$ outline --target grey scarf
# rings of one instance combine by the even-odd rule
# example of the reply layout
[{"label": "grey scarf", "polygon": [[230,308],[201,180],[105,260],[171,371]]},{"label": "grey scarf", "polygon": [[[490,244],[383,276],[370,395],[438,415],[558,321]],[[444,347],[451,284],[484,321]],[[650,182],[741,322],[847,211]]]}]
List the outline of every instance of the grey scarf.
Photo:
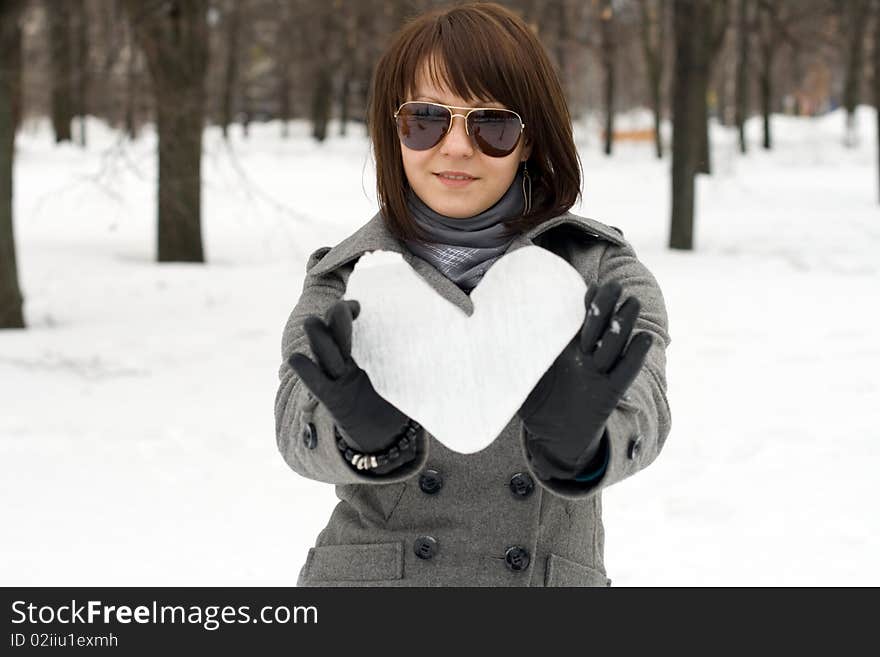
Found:
[{"label": "grey scarf", "polygon": [[477,215],[467,218],[453,218],[437,213],[423,202],[410,188],[407,193],[407,199],[412,218],[429,236],[427,244],[406,240],[406,244],[411,252],[429,262],[466,292],[470,293],[493,263],[501,257],[517,235],[505,236],[503,221],[516,218],[521,215],[525,205],[522,188],[522,175],[520,171],[514,179],[510,187],[496,204]]}]

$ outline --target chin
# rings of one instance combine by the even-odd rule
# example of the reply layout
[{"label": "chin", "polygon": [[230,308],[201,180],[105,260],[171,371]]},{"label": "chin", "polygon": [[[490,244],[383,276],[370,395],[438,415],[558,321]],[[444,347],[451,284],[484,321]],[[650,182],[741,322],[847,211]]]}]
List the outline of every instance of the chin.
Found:
[{"label": "chin", "polygon": [[441,203],[434,209],[439,213],[452,218],[469,218],[481,211],[479,209],[464,207],[458,204],[447,204]]}]

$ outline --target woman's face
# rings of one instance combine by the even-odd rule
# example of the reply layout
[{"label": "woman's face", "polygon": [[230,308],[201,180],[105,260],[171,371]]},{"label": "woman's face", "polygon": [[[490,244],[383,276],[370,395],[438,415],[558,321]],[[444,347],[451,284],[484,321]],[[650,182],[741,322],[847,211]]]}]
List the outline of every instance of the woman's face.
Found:
[{"label": "woman's face", "polygon": [[[420,199],[436,212],[454,218],[469,218],[493,206],[504,194],[513,182],[521,162],[527,159],[531,151],[523,135],[513,153],[503,157],[491,157],[482,153],[474,144],[466,131],[464,119],[456,115],[453,120],[451,129],[437,146],[425,151],[412,150],[401,144],[403,168],[411,188]],[[415,95],[407,101],[428,101],[458,107],[488,107],[518,110],[484,99],[469,104],[445,88],[434,86],[423,69],[416,82]],[[443,172],[472,176],[472,180],[463,184],[459,181],[444,182]]]}]

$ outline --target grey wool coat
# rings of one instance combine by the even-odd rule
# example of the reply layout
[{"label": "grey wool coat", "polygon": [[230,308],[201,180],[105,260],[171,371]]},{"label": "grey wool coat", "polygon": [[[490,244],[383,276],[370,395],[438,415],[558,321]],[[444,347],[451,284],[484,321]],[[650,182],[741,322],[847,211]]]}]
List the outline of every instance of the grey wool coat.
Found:
[{"label": "grey wool coat", "polygon": [[666,394],[665,351],[670,341],[665,301],[655,278],[640,261],[620,230],[567,212],[517,236],[506,252],[534,243],[566,259],[591,285],[615,279],[623,286],[623,298],[635,295],[642,305],[634,331],[649,331],[654,339],[644,365],[605,425],[611,455],[604,475],[591,482],[544,482],[532,470],[525,447],[523,425],[516,414],[490,446],[470,456],[453,452],[422,429],[415,460],[382,477],[366,475],[345,462],[335,443],[333,418],[297,377],[286,361],[296,350],[314,358],[301,324],[309,314],[325,317],[327,309],[343,296],[356,260],[366,252],[379,249],[398,252],[437,292],[470,315],[473,309],[469,296],[426,261],[414,255],[388,231],[379,213],[336,247],[321,247],[309,257],[302,292],[284,329],[275,413],[277,446],[290,468],[304,477],[335,485],[338,504],[300,569],[297,586],[611,586],[604,564],[604,530],[602,522],[602,490],[650,465],[659,454],[670,430],[671,418]]}]

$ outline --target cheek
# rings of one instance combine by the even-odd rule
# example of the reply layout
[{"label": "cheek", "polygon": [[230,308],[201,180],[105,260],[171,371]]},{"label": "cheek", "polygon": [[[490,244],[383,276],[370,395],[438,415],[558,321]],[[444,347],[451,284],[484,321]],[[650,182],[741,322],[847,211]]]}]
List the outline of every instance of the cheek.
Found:
[{"label": "cheek", "polygon": [[492,162],[492,173],[494,178],[499,181],[511,180],[517,173],[519,165],[519,159],[514,156],[506,158],[499,158]]},{"label": "cheek", "polygon": [[402,151],[402,159],[404,167],[408,172],[418,173],[426,167],[430,151],[415,151],[404,149]]}]

